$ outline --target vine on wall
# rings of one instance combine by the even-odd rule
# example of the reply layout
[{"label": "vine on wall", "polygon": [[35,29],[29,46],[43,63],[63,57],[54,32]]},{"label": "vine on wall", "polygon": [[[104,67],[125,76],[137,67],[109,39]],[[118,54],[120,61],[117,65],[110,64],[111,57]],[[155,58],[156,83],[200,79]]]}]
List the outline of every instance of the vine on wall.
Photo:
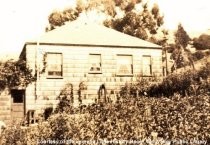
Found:
[{"label": "vine on wall", "polygon": [[87,86],[85,82],[83,80],[81,83],[80,81],[78,93],[79,98],[78,96],[78,101],[79,101],[81,105],[82,102],[82,98],[86,98],[86,94],[82,94],[83,91],[87,90]]},{"label": "vine on wall", "polygon": [[74,101],[73,94],[73,85],[71,83],[67,83],[63,89],[61,91],[59,96],[58,97],[59,101],[58,105],[55,110],[55,113],[61,112],[72,113],[72,109]]},{"label": "vine on wall", "polygon": [[42,59],[43,63],[43,67],[40,73],[42,74],[46,72],[47,62],[47,53],[44,53],[43,56],[43,61]]}]

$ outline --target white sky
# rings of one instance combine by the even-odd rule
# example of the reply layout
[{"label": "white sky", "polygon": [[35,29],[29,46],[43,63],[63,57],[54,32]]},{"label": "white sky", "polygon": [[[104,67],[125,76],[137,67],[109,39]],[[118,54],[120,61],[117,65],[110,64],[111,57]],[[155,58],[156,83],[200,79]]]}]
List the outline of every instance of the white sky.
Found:
[{"label": "white sky", "polygon": [[[74,2],[74,0],[17,0],[8,0],[6,1],[0,1],[0,52],[0,56],[10,55],[15,53],[15,57],[18,57],[20,53],[25,41],[29,39],[37,36],[44,32],[47,21],[48,16],[52,10],[57,9],[62,9],[66,7],[71,6]],[[210,1],[208,0],[149,0],[147,1],[156,2],[159,6],[161,11],[164,15],[165,21],[165,27],[169,29],[176,29],[179,22],[181,22],[185,29],[189,33],[200,31],[206,32],[210,27],[210,8],[208,8]]]}]

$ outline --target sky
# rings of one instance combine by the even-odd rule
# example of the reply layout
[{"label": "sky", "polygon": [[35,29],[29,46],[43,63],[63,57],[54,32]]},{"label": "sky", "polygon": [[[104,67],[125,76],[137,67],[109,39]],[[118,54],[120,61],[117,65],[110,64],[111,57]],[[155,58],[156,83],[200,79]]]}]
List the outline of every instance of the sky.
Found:
[{"label": "sky", "polygon": [[[25,42],[31,38],[35,38],[40,35],[44,33],[48,21],[47,19],[49,14],[54,10],[61,10],[75,4],[75,0],[17,0],[8,0],[6,1],[0,1],[0,55],[0,59],[4,57],[12,57],[17,58],[21,51]],[[204,32],[210,29],[210,9],[208,8],[210,1],[208,0],[148,0],[149,2],[158,4],[160,8],[161,12],[164,16],[164,27],[170,30],[175,30],[180,22],[188,33],[193,35],[198,32]]]}]

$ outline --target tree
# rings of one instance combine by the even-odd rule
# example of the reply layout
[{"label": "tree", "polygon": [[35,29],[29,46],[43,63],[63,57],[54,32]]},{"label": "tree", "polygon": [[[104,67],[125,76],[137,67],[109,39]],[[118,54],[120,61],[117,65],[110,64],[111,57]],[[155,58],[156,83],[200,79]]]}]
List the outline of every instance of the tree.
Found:
[{"label": "tree", "polygon": [[28,68],[25,61],[21,60],[16,61],[10,60],[9,60],[5,62],[0,62],[0,91],[4,90],[5,88],[12,89],[14,87],[25,87],[32,82],[35,81],[35,77],[32,74],[32,70]]},{"label": "tree", "polygon": [[[48,30],[52,30],[57,26],[61,26],[67,21],[71,21],[77,19],[81,13],[87,14],[92,11],[97,11],[97,15],[104,14],[108,17],[104,20],[104,25],[112,28],[116,30],[136,37],[153,42],[154,43],[162,45],[162,44],[166,39],[163,37],[167,36],[160,29],[164,22],[158,6],[156,3],[150,10],[147,3],[140,0],[97,0],[85,1],[78,0],[76,8],[70,8],[61,12],[54,12],[50,14],[48,19],[51,26]],[[157,33],[162,33],[162,36],[156,36]]]},{"label": "tree", "polygon": [[210,35],[203,34],[201,35],[197,38],[194,38],[193,41],[193,45],[197,50],[201,50],[210,49]]},{"label": "tree", "polygon": [[191,40],[189,36],[180,23],[177,30],[174,34],[175,38],[175,45],[174,45],[175,47],[172,53],[171,58],[172,59],[174,60],[174,63],[172,67],[172,71],[176,69],[176,68],[180,68],[185,66],[188,65],[192,66],[194,69],[193,58],[191,52],[187,49],[186,48],[189,43],[190,39]]},{"label": "tree", "polygon": [[178,47],[181,47],[185,49],[189,43],[190,39],[191,40],[189,36],[185,30],[184,29],[182,25],[180,24],[179,23],[178,28],[174,35],[175,37],[175,42]]},{"label": "tree", "polygon": [[49,27],[46,28],[46,31],[49,31],[55,29],[56,27],[64,25],[65,22],[70,21],[76,20],[76,19],[79,15],[80,11],[81,13],[81,9],[82,8],[78,7],[74,9],[73,8],[69,8],[62,11],[55,11],[51,13],[48,17],[49,25],[50,23]]},{"label": "tree", "polygon": [[[121,32],[146,40],[153,42],[157,44],[161,43],[164,39],[162,37],[160,40],[156,37],[154,36],[157,34],[164,22],[163,20],[163,16],[161,15],[160,14],[159,8],[157,4],[154,4],[151,10],[148,8],[148,4],[144,3],[140,0],[128,0],[124,1],[120,0],[116,0],[115,3],[116,6],[120,7],[121,11],[121,13],[124,13],[123,17],[117,17],[117,15],[114,17],[105,21],[105,25]],[[137,10],[137,8],[138,6],[140,10]]]}]

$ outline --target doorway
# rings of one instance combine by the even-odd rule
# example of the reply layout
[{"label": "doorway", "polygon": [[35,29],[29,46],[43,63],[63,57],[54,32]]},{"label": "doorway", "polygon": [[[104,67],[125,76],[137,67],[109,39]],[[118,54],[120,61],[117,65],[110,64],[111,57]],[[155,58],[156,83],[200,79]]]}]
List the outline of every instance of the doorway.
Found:
[{"label": "doorway", "polygon": [[20,120],[24,119],[25,111],[25,90],[19,90],[13,89],[15,90],[11,90],[11,116],[13,120]]}]

